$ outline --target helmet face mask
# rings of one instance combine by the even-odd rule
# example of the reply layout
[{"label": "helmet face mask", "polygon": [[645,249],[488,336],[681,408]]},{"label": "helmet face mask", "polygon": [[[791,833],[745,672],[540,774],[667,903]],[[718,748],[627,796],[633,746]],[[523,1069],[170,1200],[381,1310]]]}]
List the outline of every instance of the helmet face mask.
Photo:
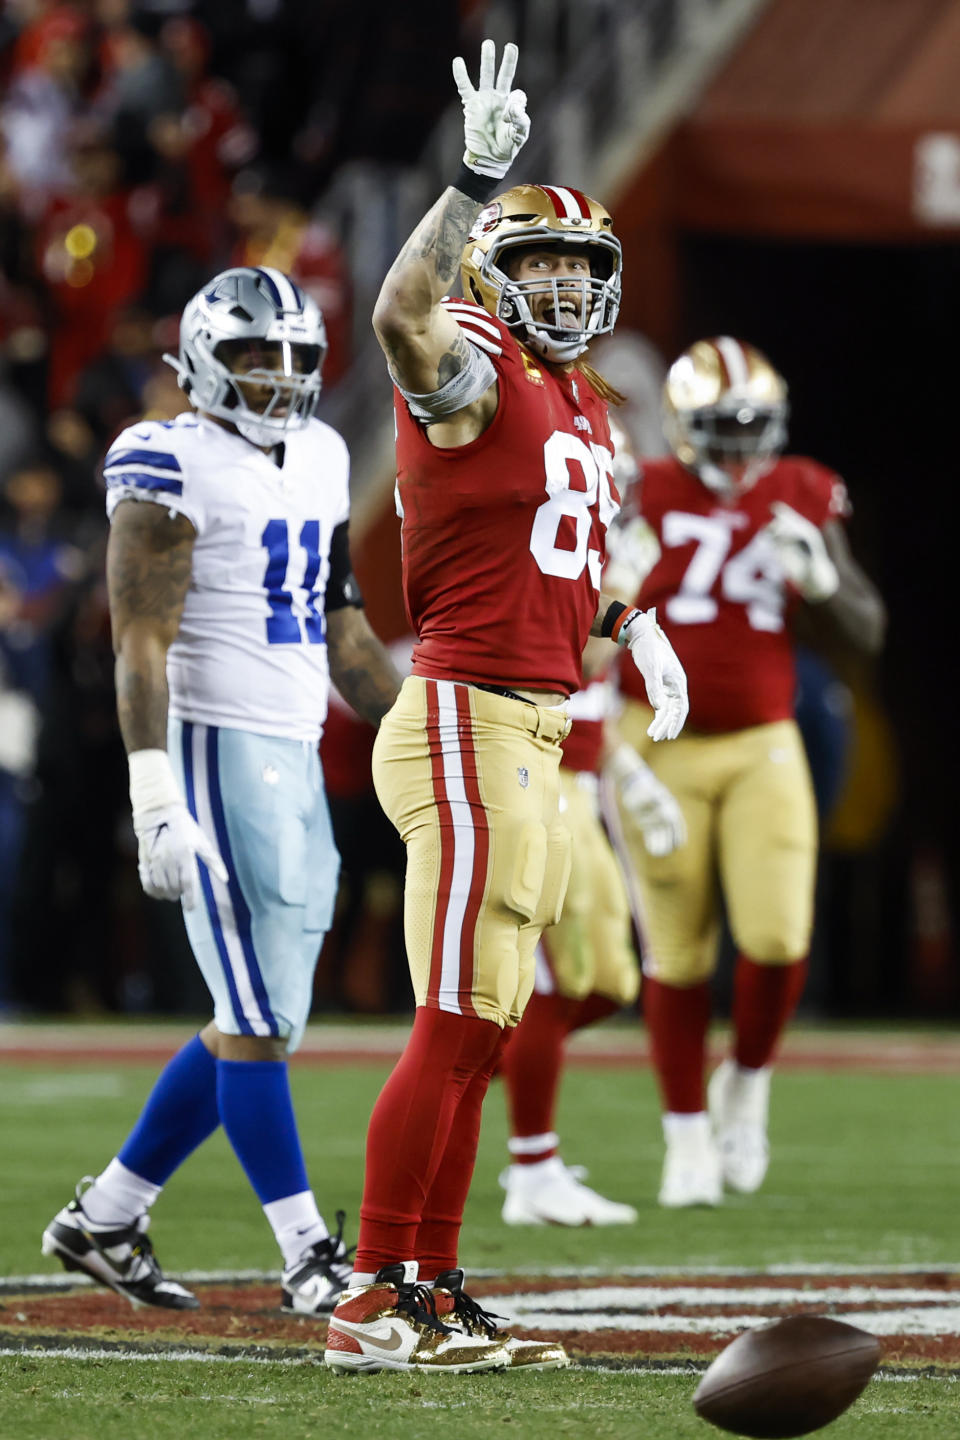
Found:
[{"label": "helmet face mask", "polygon": [[179,357],[164,356],[177,372],[180,384],[197,410],[233,425],[246,440],[260,447],[276,446],[289,431],[301,429],[314,415],[321,387],[321,369],[327,346],[322,316],[314,301],[281,272],[267,267],[238,267],[214,277],[186,306],[181,319]]},{"label": "helmet face mask", "polygon": [[[621,246],[613,232],[610,216],[599,204],[579,192],[554,187],[518,186],[497,198],[479,214],[464,249],[461,271],[464,296],[475,300],[519,335],[527,346],[553,363],[568,363],[582,354],[592,339],[612,331],[619,311],[621,288]],[[588,255],[590,275],[535,276],[518,279],[510,274],[511,260],[524,249]],[[549,307],[559,319],[563,305],[566,318],[557,325],[544,324],[542,313]],[[531,307],[531,300],[540,295],[550,296],[549,304]]]},{"label": "helmet face mask", "polygon": [[754,347],[726,336],[697,342],[671,365],[663,391],[663,430],[673,454],[710,489],[729,497],[745,492],[773,466],[787,442],[787,385],[765,356]]}]

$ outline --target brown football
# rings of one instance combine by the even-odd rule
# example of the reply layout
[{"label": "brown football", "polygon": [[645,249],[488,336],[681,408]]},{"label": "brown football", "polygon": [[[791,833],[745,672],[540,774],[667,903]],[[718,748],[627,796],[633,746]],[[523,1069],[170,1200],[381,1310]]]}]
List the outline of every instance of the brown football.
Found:
[{"label": "brown football", "polygon": [[706,1371],[694,1395],[693,1404],[698,1415],[722,1429],[757,1440],[782,1440],[811,1433],[837,1418],[861,1393],[880,1362],[881,1347],[876,1338],[860,1329],[827,1317],[800,1314],[743,1333],[725,1348]]}]

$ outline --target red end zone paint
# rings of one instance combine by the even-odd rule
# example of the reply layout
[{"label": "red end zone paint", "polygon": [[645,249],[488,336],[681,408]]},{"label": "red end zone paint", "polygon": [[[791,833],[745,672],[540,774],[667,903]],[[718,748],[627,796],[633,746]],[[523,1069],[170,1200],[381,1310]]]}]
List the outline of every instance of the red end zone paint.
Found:
[{"label": "red end zone paint", "polygon": [[[510,1277],[476,1282],[471,1288],[479,1297],[496,1298],[514,1321],[513,1334],[559,1339],[576,1359],[607,1360],[612,1365],[641,1364],[646,1360],[706,1361],[715,1356],[744,1325],[796,1313],[830,1314],[871,1328],[883,1344],[885,1367],[934,1367],[946,1373],[960,1370],[960,1275],[931,1272],[924,1274],[743,1276],[686,1275],[645,1280],[623,1277],[577,1281],[540,1277]],[[202,1309],[175,1313],[147,1308],[134,1311],[124,1300],[106,1291],[87,1289],[52,1295],[4,1294],[0,1311],[0,1348],[98,1347],[107,1340],[128,1350],[208,1351],[237,1357],[254,1347],[262,1355],[318,1357],[325,1341],[326,1323],[279,1312],[279,1285],[258,1283],[195,1285]]]},{"label": "red end zone paint", "polygon": [[[851,1044],[849,1034],[831,1040],[818,1039],[817,1044],[787,1042],[777,1061],[778,1070],[869,1071],[890,1074],[960,1074],[960,1041],[883,1041]],[[137,1042],[132,1031],[121,1027],[113,1036],[91,1042],[81,1037],[71,1040],[67,1026],[57,1035],[34,1039],[28,1027],[18,1034],[12,1026],[0,1040],[0,1064],[162,1064],[172,1057],[190,1035],[189,1021],[181,1034],[168,1040],[152,1038]],[[338,1042],[326,1049],[321,1029],[310,1036],[295,1056],[295,1064],[316,1067],[334,1067],[346,1064],[393,1064],[402,1052],[406,1036],[366,1044],[360,1039],[351,1043]],[[568,1065],[615,1069],[648,1068],[651,1059],[644,1036],[632,1040],[600,1026],[593,1034],[603,1037],[603,1048],[572,1044],[567,1055]],[[724,1057],[718,1048],[710,1055],[713,1064]]]}]

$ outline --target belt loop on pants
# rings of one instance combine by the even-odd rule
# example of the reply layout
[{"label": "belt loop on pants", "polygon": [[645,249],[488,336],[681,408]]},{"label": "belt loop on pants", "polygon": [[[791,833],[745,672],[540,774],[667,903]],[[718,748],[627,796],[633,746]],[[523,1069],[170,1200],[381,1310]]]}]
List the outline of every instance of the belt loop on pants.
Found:
[{"label": "belt loop on pants", "polygon": [[569,733],[572,723],[565,711],[554,708],[549,709],[532,706],[525,714],[525,722],[532,733],[550,743],[560,744]]}]

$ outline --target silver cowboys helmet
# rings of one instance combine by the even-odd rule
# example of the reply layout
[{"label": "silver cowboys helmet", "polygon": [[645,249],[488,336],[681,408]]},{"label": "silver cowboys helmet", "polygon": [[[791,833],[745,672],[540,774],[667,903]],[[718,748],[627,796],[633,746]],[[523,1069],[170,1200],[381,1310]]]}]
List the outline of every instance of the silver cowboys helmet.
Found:
[{"label": "silver cowboys helmet", "polygon": [[[187,303],[180,321],[179,355],[162,357],[177,371],[178,382],[195,409],[233,424],[243,437],[258,447],[279,443],[287,432],[303,428],[315,412],[321,387],[321,369],[328,345],[322,315],[315,301],[286,275],[271,267],[235,267],[216,275]],[[245,390],[247,385],[272,388],[272,394],[261,408],[252,408]],[[253,359],[254,367],[235,374],[232,364],[240,353]]]}]

